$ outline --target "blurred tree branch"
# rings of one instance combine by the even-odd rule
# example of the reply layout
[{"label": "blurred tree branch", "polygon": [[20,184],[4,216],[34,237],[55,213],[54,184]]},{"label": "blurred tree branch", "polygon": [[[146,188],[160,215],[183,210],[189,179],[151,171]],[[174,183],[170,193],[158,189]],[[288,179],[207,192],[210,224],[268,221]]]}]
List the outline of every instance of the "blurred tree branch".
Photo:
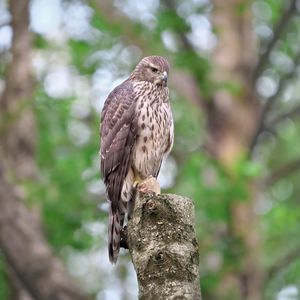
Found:
[{"label": "blurred tree branch", "polygon": [[18,277],[15,271],[11,268],[9,264],[6,264],[5,269],[7,277],[9,281],[9,300],[34,300],[30,294],[24,287],[24,286],[21,281]]},{"label": "blurred tree branch", "polygon": [[289,252],[284,256],[280,259],[273,265],[267,270],[266,276],[269,280],[277,273],[282,269],[287,266],[292,262],[298,259],[299,259],[300,248],[299,246]]},{"label": "blurred tree branch", "polygon": [[300,170],[300,158],[297,158],[273,170],[270,175],[265,178],[264,183],[267,185],[271,185],[275,183],[279,180],[292,174]]},{"label": "blurred tree branch", "polygon": [[[149,50],[146,46],[147,44],[146,40],[139,35],[135,30],[133,21],[131,20],[117,9],[116,9],[111,1],[103,1],[89,0],[89,2],[101,16],[101,17],[105,19],[110,26],[114,27],[114,26],[118,27],[122,30],[122,34],[120,37],[122,41],[126,37],[126,43],[131,44],[138,47],[142,52],[147,54]],[[126,26],[123,25],[126,24]]]},{"label": "blurred tree branch", "polygon": [[285,12],[282,14],[281,18],[274,28],[273,31],[273,35],[271,39],[267,45],[265,50],[259,58],[259,60],[255,69],[253,73],[253,81],[254,83],[261,74],[265,66],[274,47],[286,28],[294,14],[298,13],[297,12],[297,8],[296,5],[298,0],[291,0],[289,5]]},{"label": "blurred tree branch", "polygon": [[257,142],[258,138],[260,134],[265,128],[266,117],[268,113],[274,105],[280,94],[285,86],[287,82],[293,78],[297,70],[297,68],[300,62],[300,52],[295,56],[294,61],[294,68],[281,77],[279,82],[278,84],[277,91],[272,96],[267,99],[261,110],[260,115],[257,121],[257,126],[252,139],[250,143],[249,150],[251,154]]},{"label": "blurred tree branch", "polygon": [[275,117],[265,125],[265,129],[267,130],[271,130],[275,127],[281,122],[289,118],[293,118],[292,119],[300,116],[300,105],[294,107],[288,111],[278,115],[278,116]]},{"label": "blurred tree branch", "polygon": [[[175,89],[187,99],[198,105],[204,112],[208,114],[208,103],[199,92],[199,84],[194,74],[182,71],[183,70],[173,70],[173,76],[175,83],[173,86]],[[193,54],[193,55],[198,56],[192,44],[188,39],[185,32],[179,30],[175,32],[181,42],[183,50]],[[173,0],[165,0],[164,3],[168,9],[174,13],[178,18],[182,18],[176,13],[176,6]],[[209,105],[213,105],[213,102],[210,102]],[[184,20],[181,21],[185,22]]]},{"label": "blurred tree branch", "polygon": [[[190,51],[195,52],[195,50],[193,46],[188,39],[186,35],[183,31],[177,31],[176,33],[179,37],[185,50],[186,50]],[[175,13],[178,18],[181,18],[177,15],[176,11],[176,7],[175,3],[171,0],[165,0],[164,3],[167,7],[170,10]]]},{"label": "blurred tree branch", "polygon": [[191,102],[199,107],[205,112],[206,108],[206,104],[199,90],[199,88],[196,80],[194,76],[190,73],[183,70],[175,69],[171,72],[170,78],[170,82],[171,88],[175,90],[187,100]]}]

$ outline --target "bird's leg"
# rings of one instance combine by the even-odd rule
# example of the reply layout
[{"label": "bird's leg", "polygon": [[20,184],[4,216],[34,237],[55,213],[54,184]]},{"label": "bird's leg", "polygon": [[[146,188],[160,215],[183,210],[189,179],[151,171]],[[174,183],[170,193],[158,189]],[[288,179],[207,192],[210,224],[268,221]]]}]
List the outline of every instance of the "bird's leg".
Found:
[{"label": "bird's leg", "polygon": [[137,184],[137,190],[142,193],[155,194],[160,194],[160,186],[157,180],[153,176],[149,176],[149,177]]}]

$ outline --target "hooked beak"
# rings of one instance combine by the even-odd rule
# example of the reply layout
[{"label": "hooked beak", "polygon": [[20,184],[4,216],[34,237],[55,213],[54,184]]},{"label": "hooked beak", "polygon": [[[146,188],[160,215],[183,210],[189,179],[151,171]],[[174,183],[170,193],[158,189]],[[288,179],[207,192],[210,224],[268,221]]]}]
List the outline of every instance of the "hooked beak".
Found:
[{"label": "hooked beak", "polygon": [[168,76],[167,72],[163,72],[161,79],[164,85],[165,87],[167,83]]}]

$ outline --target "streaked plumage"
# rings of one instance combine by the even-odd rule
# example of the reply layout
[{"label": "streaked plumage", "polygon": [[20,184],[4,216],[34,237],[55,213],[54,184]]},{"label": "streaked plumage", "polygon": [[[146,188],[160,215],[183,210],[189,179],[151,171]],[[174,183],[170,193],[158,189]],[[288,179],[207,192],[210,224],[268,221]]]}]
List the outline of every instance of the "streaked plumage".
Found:
[{"label": "streaked plumage", "polygon": [[108,237],[109,241],[108,249],[110,261],[116,263],[120,246],[120,232],[123,226],[125,213],[130,215],[133,205],[133,185],[151,176],[157,178],[163,157],[171,150],[173,143],[173,120],[169,100],[169,91],[167,87],[167,76],[169,72],[169,64],[165,58],[157,56],[149,56],[141,60],[129,78],[111,92],[105,102],[101,117],[101,171],[107,190],[107,197],[110,204]]}]

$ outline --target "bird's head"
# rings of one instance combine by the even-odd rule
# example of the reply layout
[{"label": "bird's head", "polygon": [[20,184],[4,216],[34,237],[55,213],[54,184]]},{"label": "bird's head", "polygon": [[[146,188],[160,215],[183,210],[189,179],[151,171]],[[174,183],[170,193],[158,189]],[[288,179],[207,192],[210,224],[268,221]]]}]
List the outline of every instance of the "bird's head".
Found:
[{"label": "bird's head", "polygon": [[132,78],[139,81],[146,81],[151,82],[157,85],[163,86],[167,86],[167,82],[169,70],[169,65],[168,60],[164,58],[159,56],[147,56],[149,57],[144,57],[137,65],[132,74],[131,77]]}]

